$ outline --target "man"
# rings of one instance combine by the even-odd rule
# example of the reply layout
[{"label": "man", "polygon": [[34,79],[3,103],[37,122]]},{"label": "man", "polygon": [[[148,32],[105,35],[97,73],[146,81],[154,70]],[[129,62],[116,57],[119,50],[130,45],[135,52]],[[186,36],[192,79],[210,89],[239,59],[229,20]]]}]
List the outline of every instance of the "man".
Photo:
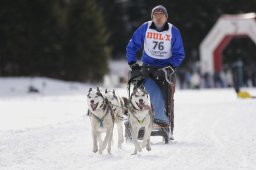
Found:
[{"label": "man", "polygon": [[[172,24],[167,22],[168,14],[166,9],[163,5],[158,5],[152,9],[151,17],[152,21],[146,22],[139,27],[134,33],[131,39],[128,44],[126,51],[127,51],[127,57],[128,63],[133,71],[141,68],[140,67],[137,62],[136,53],[143,47],[142,61],[145,66],[160,68],[165,68],[169,66],[174,69],[180,66],[183,61],[185,57],[184,49],[181,36],[179,30]],[[144,83],[145,89],[149,92],[154,110],[155,114],[161,116],[155,116],[154,122],[160,125],[164,126],[171,122],[171,138],[173,138],[174,119],[173,108],[174,79],[174,76],[172,76],[172,84],[167,86],[160,81],[156,81],[158,87],[161,87],[160,92],[164,99],[164,105],[159,98],[159,93],[155,91],[157,91],[156,85],[152,81],[148,80]],[[171,94],[170,95],[165,94],[167,88]],[[167,112],[165,106],[169,106],[169,108]],[[153,76],[152,70],[150,74],[155,81]],[[169,120],[165,117],[169,114]],[[166,99],[166,95],[167,95],[168,99]]]}]

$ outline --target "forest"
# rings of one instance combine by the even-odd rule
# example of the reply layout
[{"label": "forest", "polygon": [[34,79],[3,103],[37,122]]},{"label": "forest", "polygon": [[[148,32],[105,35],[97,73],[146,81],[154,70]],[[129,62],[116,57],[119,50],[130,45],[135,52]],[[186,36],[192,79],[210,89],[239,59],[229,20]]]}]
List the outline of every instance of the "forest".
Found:
[{"label": "forest", "polygon": [[[226,14],[239,14],[243,13],[256,12],[256,0],[172,0],[160,0],[156,1],[150,0],[21,0],[0,0],[0,76],[42,76],[66,80],[70,80],[92,82],[99,82],[108,71],[108,67],[107,62],[111,59],[126,59],[126,46],[134,31],[143,23],[151,19],[151,11],[154,6],[161,4],[167,8],[169,16],[167,20],[180,29],[186,53],[186,59],[182,67],[191,67],[192,64],[199,60],[199,45],[221,15]],[[224,51],[224,56],[225,62],[230,63],[239,58],[246,63],[253,63],[256,67],[256,45],[248,38],[239,38],[232,41]]]}]

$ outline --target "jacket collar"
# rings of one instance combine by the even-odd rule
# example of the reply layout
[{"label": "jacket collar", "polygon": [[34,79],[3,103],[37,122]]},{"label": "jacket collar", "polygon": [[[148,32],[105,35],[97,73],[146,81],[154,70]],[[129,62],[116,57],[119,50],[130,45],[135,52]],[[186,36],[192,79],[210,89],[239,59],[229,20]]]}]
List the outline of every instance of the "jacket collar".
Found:
[{"label": "jacket collar", "polygon": [[[163,30],[159,31],[159,32],[167,31],[169,28],[169,26],[167,22],[164,24],[164,26]],[[149,28],[152,29],[156,30],[157,32],[158,30],[156,28],[156,27],[154,23],[155,22],[152,22]]]}]

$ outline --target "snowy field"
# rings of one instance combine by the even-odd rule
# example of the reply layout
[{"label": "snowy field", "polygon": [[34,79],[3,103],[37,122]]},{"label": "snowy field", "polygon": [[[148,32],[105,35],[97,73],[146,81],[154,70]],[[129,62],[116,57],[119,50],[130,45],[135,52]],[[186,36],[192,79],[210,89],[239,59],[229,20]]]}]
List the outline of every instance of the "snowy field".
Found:
[{"label": "snowy field", "polygon": [[[130,142],[125,142],[121,150],[117,149],[117,141],[116,128],[114,132],[114,143],[112,147],[112,155],[108,155],[105,150],[102,155],[96,154],[92,152],[92,145],[90,123],[89,119],[86,115],[87,110],[86,101],[86,93],[91,85],[53,80],[44,78],[0,78],[0,170],[106,170],[170,170],[256,170],[256,99],[238,99],[235,94],[233,89],[187,90],[177,90],[175,94],[175,142],[168,144],[164,144],[161,137],[152,137],[152,151],[149,152],[144,150],[137,155],[131,155],[134,148]],[[41,91],[39,93],[28,93],[28,87],[32,85]],[[116,90],[122,95],[126,95],[126,88]],[[247,89],[252,94],[256,97],[256,89]]]}]

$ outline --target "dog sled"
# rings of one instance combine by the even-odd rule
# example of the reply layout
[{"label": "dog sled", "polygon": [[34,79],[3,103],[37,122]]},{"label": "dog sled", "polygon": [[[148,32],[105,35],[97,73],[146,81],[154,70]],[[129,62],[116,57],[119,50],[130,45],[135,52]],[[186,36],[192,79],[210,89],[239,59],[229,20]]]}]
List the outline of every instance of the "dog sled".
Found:
[{"label": "dog sled", "polygon": [[[173,134],[174,120],[172,100],[174,91],[174,85],[172,82],[174,71],[172,67],[168,66],[169,67],[160,68],[149,66],[143,65],[139,67],[141,69],[129,71],[128,80],[128,84],[127,88],[129,100],[131,99],[131,93],[133,89],[143,85],[150,95],[153,114],[153,124],[152,129],[151,136],[162,136],[165,144],[168,144],[170,140],[173,140]],[[128,120],[125,124],[125,137],[127,140],[131,139],[131,136],[129,123]],[[142,127],[139,132],[138,137],[140,139],[144,136],[144,130]],[[163,115],[157,115],[160,111]]]}]

